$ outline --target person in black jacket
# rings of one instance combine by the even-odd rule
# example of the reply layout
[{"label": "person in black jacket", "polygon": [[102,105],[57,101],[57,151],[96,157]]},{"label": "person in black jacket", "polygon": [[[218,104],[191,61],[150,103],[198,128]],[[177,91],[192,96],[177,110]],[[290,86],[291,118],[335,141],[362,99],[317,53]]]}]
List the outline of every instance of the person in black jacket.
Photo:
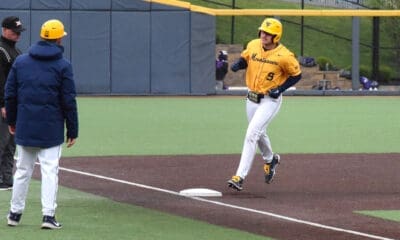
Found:
[{"label": "person in black jacket", "polygon": [[25,30],[19,18],[15,16],[10,16],[3,19],[2,24],[2,34],[0,38],[0,105],[1,109],[0,132],[0,190],[8,190],[12,188],[13,184],[12,172],[13,168],[15,148],[14,137],[8,132],[8,126],[5,119],[6,115],[4,97],[4,89],[7,77],[11,67],[16,57],[22,53],[15,45],[19,41],[21,33]]},{"label": "person in black jacket", "polygon": [[40,161],[41,177],[41,198],[43,219],[41,227],[45,229],[61,229],[61,224],[55,218],[58,183],[58,171],[63,142],[66,141],[66,148],[73,146],[78,136],[78,117],[76,99],[76,93],[72,67],[71,63],[63,57],[62,39],[68,34],[64,31],[64,24],[55,18],[45,22],[42,26],[40,36],[42,40],[32,45],[28,53],[18,56],[11,69],[7,79],[5,91],[5,103],[10,134],[15,134],[18,157],[14,179],[10,211],[7,218],[8,225],[13,227],[18,225],[25,207],[25,202],[29,185],[36,160]]}]

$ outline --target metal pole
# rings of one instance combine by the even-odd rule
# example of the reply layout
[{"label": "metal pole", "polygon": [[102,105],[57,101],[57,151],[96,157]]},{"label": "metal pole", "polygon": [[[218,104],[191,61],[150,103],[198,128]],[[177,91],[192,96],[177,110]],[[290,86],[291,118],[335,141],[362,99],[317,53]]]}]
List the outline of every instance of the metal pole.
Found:
[{"label": "metal pole", "polygon": [[380,80],[379,79],[379,47],[380,43],[379,38],[379,17],[373,17],[373,28],[372,35],[373,33],[372,40],[373,51],[372,56],[372,79],[376,81]]},{"label": "metal pole", "polygon": [[[300,45],[301,43],[300,50],[300,56],[303,56],[304,50],[303,52],[304,46],[304,16],[301,16],[301,36]],[[304,9],[304,0],[302,0],[301,3],[301,9]]]},{"label": "metal pole", "polygon": [[[234,40],[235,26],[235,16],[232,16],[231,19],[231,44],[234,44]],[[237,8],[235,6],[235,0],[232,0],[232,9],[233,9]]]},{"label": "metal pole", "polygon": [[352,71],[351,69],[352,77],[352,87],[353,91],[358,89],[360,85],[359,80],[360,76],[359,75],[359,58],[360,52],[359,53],[360,30],[360,21],[359,17],[353,17],[352,20]]}]

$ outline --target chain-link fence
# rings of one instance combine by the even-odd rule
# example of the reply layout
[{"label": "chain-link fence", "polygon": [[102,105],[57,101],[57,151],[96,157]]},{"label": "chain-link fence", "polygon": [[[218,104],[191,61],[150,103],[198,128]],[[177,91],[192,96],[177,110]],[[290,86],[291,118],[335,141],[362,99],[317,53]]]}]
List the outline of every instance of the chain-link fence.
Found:
[{"label": "chain-link fence", "polygon": [[[329,60],[332,68],[339,70],[348,70],[352,68],[353,35],[352,17],[328,17],[274,16],[280,18],[284,26],[283,43],[291,49],[297,56],[310,56],[316,59],[321,57]],[[399,24],[396,25],[397,17],[360,17],[360,27],[359,25],[360,36],[359,45],[360,53],[359,57],[360,73],[367,77],[378,81],[383,84],[400,84],[400,74],[399,69],[400,63],[400,50],[399,45],[394,40],[399,36],[394,36],[400,29]],[[233,44],[245,46],[249,40],[257,37],[258,28],[260,24],[265,16],[217,16],[217,44]],[[284,0],[296,3],[297,8],[300,9],[300,4],[304,3],[304,9],[310,9],[310,4],[322,6],[323,9],[333,7],[350,9],[369,9],[366,0]],[[220,2],[209,0],[203,0],[203,2],[212,3],[215,8],[222,8],[226,9],[235,8],[246,8],[245,2],[237,0],[225,1],[223,6]]]},{"label": "chain-link fence", "polygon": [[330,7],[338,8],[351,9],[359,9],[368,8],[367,5],[367,1],[363,0],[284,0],[282,1],[293,2],[300,4],[319,5],[317,6]]}]

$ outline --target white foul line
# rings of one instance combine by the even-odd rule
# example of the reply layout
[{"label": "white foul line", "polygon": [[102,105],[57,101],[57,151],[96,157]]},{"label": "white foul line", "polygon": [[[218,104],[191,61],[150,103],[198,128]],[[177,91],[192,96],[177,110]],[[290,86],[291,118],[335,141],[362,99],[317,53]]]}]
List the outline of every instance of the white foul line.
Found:
[{"label": "white foul line", "polygon": [[334,231],[347,233],[359,236],[361,236],[373,239],[386,240],[396,240],[375,235],[368,234],[356,231],[339,228],[321,224],[294,218],[268,212],[239,206],[225,203],[217,201],[207,199],[199,197],[183,196],[177,192],[165,189],[150,186],[113,178],[81,171],[61,167],[58,169],[68,172],[92,177],[96,178],[129,185],[151,190],[170,194],[184,197],[200,201],[231,208],[245,211],[255,213],[285,220],[311,226]]}]

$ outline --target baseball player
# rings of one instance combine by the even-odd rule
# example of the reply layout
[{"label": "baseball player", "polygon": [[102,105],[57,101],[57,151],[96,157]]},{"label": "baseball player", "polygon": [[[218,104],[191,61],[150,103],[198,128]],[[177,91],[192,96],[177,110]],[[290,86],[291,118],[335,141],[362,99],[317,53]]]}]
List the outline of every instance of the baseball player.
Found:
[{"label": "baseball player", "polygon": [[280,162],[280,156],[272,151],[271,142],[266,132],[266,129],[278,112],[282,102],[282,93],[287,89],[297,83],[301,78],[301,70],[298,62],[293,53],[279,42],[282,36],[282,25],[279,20],[272,18],[266,18],[258,29],[260,37],[249,42],[245,50],[241,53],[241,57],[231,66],[231,70],[235,72],[241,69],[246,69],[246,83],[248,90],[246,105],[247,118],[249,123],[244,141],[243,148],[239,165],[235,175],[228,182],[228,186],[238,191],[243,189],[243,182],[249,172],[255,156],[258,147],[265,162],[264,165],[265,183],[271,183],[275,174],[276,167]]},{"label": "baseball player", "polygon": [[[64,25],[59,20],[53,19],[43,23],[40,33],[41,40],[31,46],[28,54],[21,54],[15,61],[6,82],[5,99],[7,118],[10,133],[14,135],[17,147],[18,157],[14,179],[10,211],[7,217],[7,224],[12,227],[19,225],[24,208],[30,180],[37,159],[40,163],[42,183],[41,188],[41,198],[43,219],[41,227],[45,229],[60,229],[61,225],[55,218],[57,192],[58,188],[58,175],[59,161],[61,156],[62,144],[66,138],[67,147],[73,146],[78,135],[78,118],[76,100],[76,94],[71,63],[63,57],[64,49],[61,44],[63,37],[67,35],[64,29]],[[64,137],[64,124],[66,128],[66,137]]]}]

